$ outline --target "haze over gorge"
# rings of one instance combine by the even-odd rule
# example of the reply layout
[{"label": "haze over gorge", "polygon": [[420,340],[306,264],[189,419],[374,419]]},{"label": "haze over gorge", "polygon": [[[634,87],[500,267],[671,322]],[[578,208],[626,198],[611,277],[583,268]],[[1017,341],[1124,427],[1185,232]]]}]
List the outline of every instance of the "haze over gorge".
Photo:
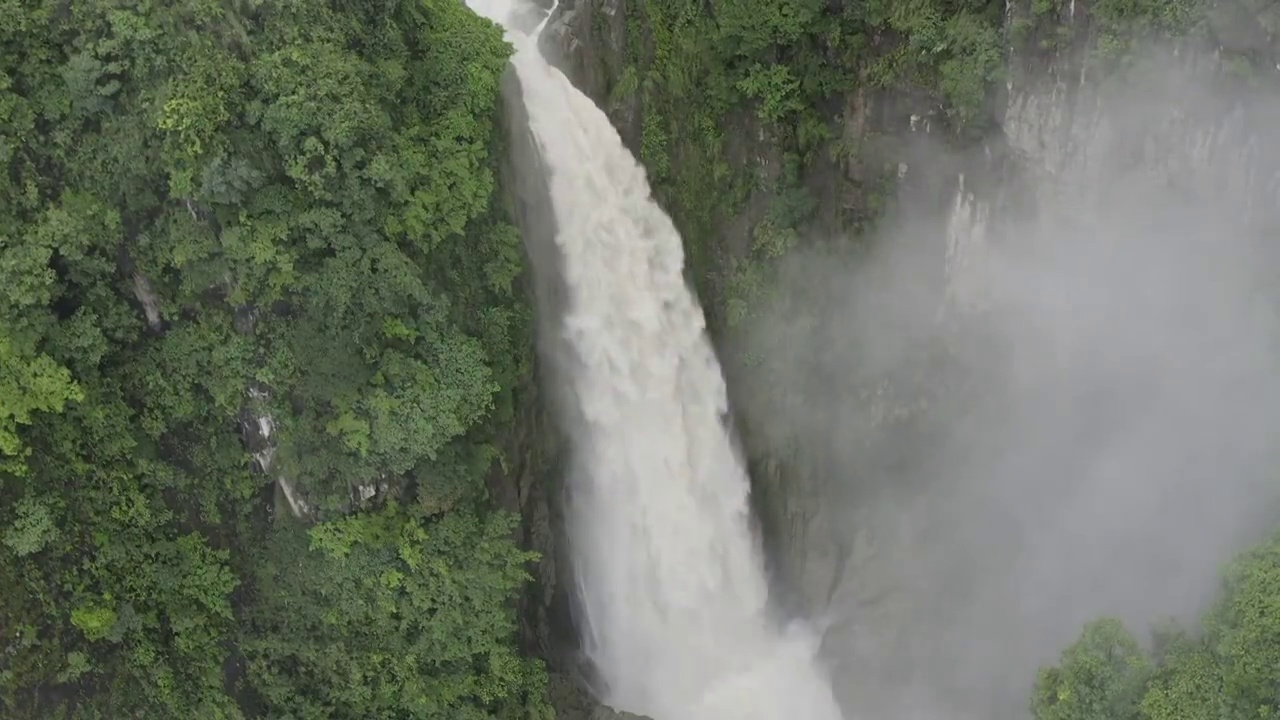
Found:
[{"label": "haze over gorge", "polygon": [[1264,0],[145,0],[0,0],[0,719],[34,720],[1272,720],[1280,713],[1280,186],[1280,3]]},{"label": "haze over gorge", "polygon": [[[959,185],[943,233],[914,216],[909,194],[871,252],[854,260],[833,249],[793,253],[781,265],[779,300],[741,328],[739,340],[757,360],[739,393],[744,414],[767,446],[791,453],[822,484],[805,503],[826,536],[794,551],[799,563],[819,563],[832,552],[839,567],[805,598],[829,627],[823,643],[842,702],[853,717],[962,718],[1019,717],[1038,666],[1051,663],[1094,616],[1117,616],[1136,629],[1168,616],[1192,622],[1216,598],[1221,565],[1238,551],[1264,539],[1274,526],[1280,493],[1274,432],[1280,400],[1276,274],[1276,135],[1274,103],[1217,96],[1172,60],[1160,60],[1139,90],[1083,106],[1060,120],[1089,133],[1063,169],[1030,164],[1010,186],[976,191]],[[1028,191],[1035,196],[1030,211],[1001,210],[1000,199]],[[932,285],[940,259],[946,264],[943,287]]]},{"label": "haze over gorge", "polygon": [[[783,515],[770,537],[782,571],[774,588],[792,599],[790,608],[823,627],[823,654],[847,718],[1022,718],[1038,666],[1050,664],[1095,616],[1116,616],[1139,630],[1167,617],[1191,623],[1216,599],[1222,564],[1274,529],[1280,498],[1274,433],[1280,398],[1276,229],[1280,228],[1280,107],[1273,89],[1280,66],[1263,82],[1221,84],[1218,58],[1186,45],[1143,44],[1130,48],[1124,79],[1095,80],[1084,65],[1041,68],[1007,87],[1001,133],[960,149],[929,128],[940,120],[917,112],[897,142],[897,202],[865,242],[854,246],[815,222],[777,264],[766,298],[724,337],[728,352],[751,358],[735,375],[733,396],[754,453],[791,465],[767,491],[765,512]],[[560,51],[590,86],[592,69],[573,35],[575,22],[597,43],[606,43],[620,6],[598,3],[564,14]],[[607,103],[626,129],[628,111],[615,92]],[[954,188],[946,205],[937,202],[939,175]],[[637,604],[652,588],[637,587],[631,596]]]}]

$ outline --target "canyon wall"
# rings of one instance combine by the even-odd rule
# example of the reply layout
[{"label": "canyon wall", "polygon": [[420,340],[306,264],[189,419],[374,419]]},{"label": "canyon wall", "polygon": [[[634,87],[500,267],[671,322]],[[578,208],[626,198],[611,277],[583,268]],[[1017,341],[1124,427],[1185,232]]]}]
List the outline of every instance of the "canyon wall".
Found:
[{"label": "canyon wall", "polygon": [[[962,589],[977,582],[956,578],[956,560],[988,553],[987,565],[1022,562],[1014,536],[952,527],[949,516],[990,517],[993,529],[1017,512],[1016,487],[985,486],[984,495],[946,486],[959,453],[953,449],[970,407],[991,407],[990,388],[1007,386],[1027,356],[1052,360],[1056,351],[1006,332],[988,314],[1006,295],[1035,292],[1008,284],[1009,259],[1044,258],[1083,237],[1104,245],[1127,222],[1145,243],[1162,232],[1180,240],[1231,234],[1231,249],[1206,255],[1205,278],[1189,275],[1183,259],[1162,262],[1154,245],[1120,257],[1103,273],[1114,282],[1150,280],[1157,294],[1177,282],[1205,284],[1244,277],[1230,262],[1263,268],[1248,279],[1264,287],[1280,208],[1278,12],[1262,3],[1221,2],[1199,7],[1194,29],[1163,16],[1140,28],[1121,26],[1104,2],[1008,3],[999,8],[1002,61],[983,95],[982,111],[963,123],[953,101],[935,87],[849,82],[815,108],[826,129],[818,148],[797,153],[797,131],[763,119],[757,102],[740,102],[718,116],[719,154],[702,155],[675,141],[679,130],[655,135],[650,83],[677,83],[667,75],[637,79],[636,67],[660,62],[664,29],[652,4],[625,0],[561,2],[546,37],[546,50],[608,112],[625,139],[656,177],[656,192],[685,230],[691,280],[703,299],[731,386],[782,607],[825,625],[836,674],[851,705],[873,712],[1001,713],[1024,702],[1027,678],[996,678],[1002,665],[963,656],[961,645],[987,652],[962,631],[946,638],[912,625],[914,617],[955,617],[996,638],[1013,627],[990,626],[994,591]],[[1240,534],[1201,544],[1185,572],[1118,583],[1059,613],[1061,617],[1010,654],[1026,665],[1046,661],[1100,606],[1142,620],[1154,604],[1130,599],[1130,585],[1157,580],[1184,594],[1168,610],[1192,612],[1203,600],[1191,588],[1211,592],[1216,565],[1255,528],[1242,518]],[[724,163],[722,194],[738,198],[698,216],[687,195],[705,191],[686,164],[710,162]],[[774,209],[799,187],[813,204],[803,220],[776,234]],[[1013,429],[969,432],[976,441],[1035,436]],[[1062,262],[1095,272],[1099,256],[1067,253]],[[1059,317],[1069,326],[1077,308],[1035,309],[1036,318]],[[904,42],[888,32],[869,39],[872,47]],[[1195,522],[1188,500],[1168,513]],[[654,153],[655,136],[670,142],[670,153]],[[1087,577],[1086,560],[1062,572]],[[705,58],[687,50],[691,74]],[[904,688],[878,705],[888,685]],[[1250,474],[1238,457],[1226,467]],[[1238,512],[1244,500],[1221,501]],[[989,471],[993,459],[971,461]],[[751,177],[739,188],[738,170]]]}]

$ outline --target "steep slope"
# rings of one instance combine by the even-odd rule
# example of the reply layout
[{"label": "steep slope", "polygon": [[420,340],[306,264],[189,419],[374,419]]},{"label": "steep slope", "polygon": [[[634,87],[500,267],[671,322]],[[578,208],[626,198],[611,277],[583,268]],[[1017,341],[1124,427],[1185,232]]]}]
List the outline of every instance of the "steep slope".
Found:
[{"label": "steep slope", "polygon": [[[1273,461],[1260,434],[1274,390],[1269,288],[1280,174],[1276,132],[1277,10],[1264,2],[982,2],[719,4],[600,1],[566,7],[555,29],[563,65],[605,108],[652,175],[657,193],[685,236],[692,278],[706,304],[753,466],[754,494],[770,535],[781,583],[799,610],[833,620],[829,651],[848,660],[849,696],[885,695],[884,688],[934,685],[939,697],[904,689],[882,711],[931,713],[934,701],[955,714],[1025,704],[1029,667],[1050,657],[1090,615],[1109,607],[1137,619],[1155,612],[1193,612],[1207,600],[1216,566],[1269,522],[1272,494],[1258,474]],[[1016,663],[956,650],[995,642],[1009,633],[1027,637]],[[967,617],[974,635],[925,623],[909,632],[912,619]],[[1065,507],[1099,522],[1093,542],[1078,537]],[[1102,289],[1083,312],[1071,299],[1091,276]],[[1204,457],[1223,457],[1215,494],[1202,478]],[[1141,500],[1158,494],[1176,497],[1156,520]],[[1159,586],[1167,604],[1140,599],[1136,588]],[[1044,591],[1035,597],[1016,585],[1033,579]],[[1066,408],[1055,422],[1034,406]],[[1008,569],[1007,587],[981,585]]]}]

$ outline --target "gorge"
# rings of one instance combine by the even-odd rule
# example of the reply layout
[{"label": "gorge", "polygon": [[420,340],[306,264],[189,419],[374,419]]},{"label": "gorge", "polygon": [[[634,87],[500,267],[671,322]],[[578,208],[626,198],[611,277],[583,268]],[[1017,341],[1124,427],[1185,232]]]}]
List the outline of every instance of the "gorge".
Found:
[{"label": "gorge", "polygon": [[1280,7],[1266,0],[569,0],[514,6],[503,0],[0,1],[0,531],[0,716],[22,720],[118,718],[520,720],[787,718],[858,720],[1248,720],[1280,713],[1280,542],[1274,407],[1279,407]]}]

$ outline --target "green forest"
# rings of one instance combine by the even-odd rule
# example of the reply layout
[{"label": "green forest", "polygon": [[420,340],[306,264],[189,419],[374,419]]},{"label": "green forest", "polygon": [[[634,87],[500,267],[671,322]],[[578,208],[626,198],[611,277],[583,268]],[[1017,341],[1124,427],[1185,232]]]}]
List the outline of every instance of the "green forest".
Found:
[{"label": "green forest", "polygon": [[[545,709],[543,670],[516,650],[512,596],[527,578],[529,556],[512,540],[514,518],[494,510],[484,484],[512,414],[512,391],[529,371],[529,306],[519,285],[522,245],[497,196],[498,88],[509,50],[498,28],[453,1],[2,0],[0,9],[0,395],[0,716],[7,718],[441,718],[538,717]],[[270,475],[253,465],[244,438],[258,418],[270,418]],[[285,503],[271,501],[284,477],[312,508],[308,522],[293,521]],[[394,488],[369,504],[357,489],[381,484]]]},{"label": "green forest", "polygon": [[[545,663],[519,644],[516,602],[538,557],[518,542],[518,519],[494,499],[490,480],[512,462],[509,440],[533,373],[532,322],[521,243],[499,182],[503,145],[499,84],[510,50],[499,29],[455,0],[0,0],[0,498],[0,718],[19,720],[247,720],[539,720],[551,717]],[[802,189],[802,170],[820,153],[857,154],[815,110],[849,86],[936,93],[957,139],[987,128],[989,92],[1004,77],[1006,44],[1062,42],[1049,28],[1060,0],[1031,0],[1006,24],[1005,1],[629,0],[631,48],[612,99],[644,98],[639,155],[687,241],[694,280],[718,329],[742,321],[768,282],[768,265],[794,244],[819,202]],[[1146,644],[1113,619],[1095,621],[1028,692],[1037,720],[1265,720],[1280,717],[1280,538],[1243,555],[1227,568],[1220,598],[1198,627],[1157,626]],[[711,241],[724,219],[741,210],[758,178],[729,160],[722,117],[750,106],[786,148],[786,165],[746,258],[727,258]],[[1094,0],[1099,54],[1121,57],[1134,37],[1194,30],[1203,4],[1197,0]],[[885,196],[872,177],[845,218],[854,230],[875,219]]]},{"label": "green forest", "polygon": [[1036,720],[1262,720],[1280,715],[1280,535],[1236,558],[1226,569],[1219,599],[1205,615],[1199,627],[1186,628],[1173,621],[1157,624],[1151,631],[1150,642],[1140,643],[1118,619],[1102,618],[1087,625],[1078,640],[1064,651],[1057,665],[1039,670],[1031,706]]}]

